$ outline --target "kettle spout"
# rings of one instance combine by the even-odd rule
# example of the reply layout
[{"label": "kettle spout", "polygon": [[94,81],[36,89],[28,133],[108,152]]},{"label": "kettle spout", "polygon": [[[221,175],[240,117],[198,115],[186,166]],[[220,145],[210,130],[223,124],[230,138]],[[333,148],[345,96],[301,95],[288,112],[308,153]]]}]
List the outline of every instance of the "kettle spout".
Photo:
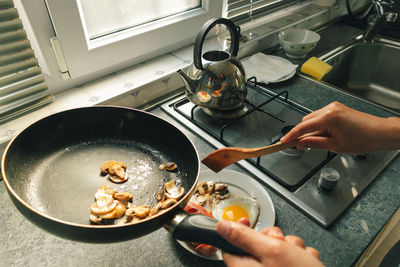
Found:
[{"label": "kettle spout", "polygon": [[180,75],[181,78],[184,82],[187,90],[192,93],[196,93],[196,90],[200,81],[201,80],[195,80],[190,78],[185,72],[180,69],[176,72]]}]

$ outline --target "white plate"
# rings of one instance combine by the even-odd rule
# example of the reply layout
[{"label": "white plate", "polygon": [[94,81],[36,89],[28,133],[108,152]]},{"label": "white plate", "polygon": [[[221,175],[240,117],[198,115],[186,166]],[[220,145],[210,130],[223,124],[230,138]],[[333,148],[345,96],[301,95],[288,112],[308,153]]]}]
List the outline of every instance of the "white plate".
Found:
[{"label": "white plate", "polygon": [[[272,200],[269,194],[263,186],[251,177],[243,173],[229,169],[225,169],[218,173],[215,173],[209,170],[200,172],[198,183],[206,181],[222,182],[228,184],[228,188],[231,193],[234,194],[248,195],[254,198],[258,201],[260,208],[260,212],[258,220],[254,228],[257,232],[267,227],[275,225],[275,212]],[[211,260],[222,260],[222,254],[219,248],[215,256],[207,257],[202,255],[195,250],[191,244],[183,241],[177,240],[180,245],[190,252],[198,256]]]},{"label": "white plate", "polygon": [[296,74],[296,70],[293,70],[291,73],[285,76],[280,79],[274,81],[270,81],[267,83],[276,83],[285,81],[290,79]]},{"label": "white plate", "polygon": [[[284,76],[281,78],[277,80],[271,81],[266,81],[269,83],[275,83],[282,82],[288,80],[293,77],[296,73],[296,69],[295,68],[292,72],[285,76]],[[271,56],[271,55],[269,56],[276,58],[274,59],[279,60],[285,63],[289,64],[293,64],[293,63],[286,59],[281,57],[275,56]]]},{"label": "white plate", "polygon": [[255,76],[259,82],[270,83],[276,83],[280,82],[285,81],[293,77],[296,73],[297,65],[284,58],[278,56],[270,55],[266,55],[260,52],[244,59],[241,62],[244,67],[246,71],[247,77]]}]

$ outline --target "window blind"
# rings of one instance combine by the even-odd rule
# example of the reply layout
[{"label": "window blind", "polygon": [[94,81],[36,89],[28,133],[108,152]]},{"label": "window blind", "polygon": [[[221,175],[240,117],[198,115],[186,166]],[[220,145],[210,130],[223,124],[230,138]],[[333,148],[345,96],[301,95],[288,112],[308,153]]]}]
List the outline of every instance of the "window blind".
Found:
[{"label": "window blind", "polygon": [[53,101],[54,97],[50,94],[44,77],[26,34],[19,16],[17,9],[15,8],[12,0],[0,0],[0,123],[4,122],[31,110],[38,108]]},{"label": "window blind", "polygon": [[297,2],[294,0],[225,0],[225,16],[235,22],[245,20],[249,20],[258,15],[277,7],[291,2]]}]

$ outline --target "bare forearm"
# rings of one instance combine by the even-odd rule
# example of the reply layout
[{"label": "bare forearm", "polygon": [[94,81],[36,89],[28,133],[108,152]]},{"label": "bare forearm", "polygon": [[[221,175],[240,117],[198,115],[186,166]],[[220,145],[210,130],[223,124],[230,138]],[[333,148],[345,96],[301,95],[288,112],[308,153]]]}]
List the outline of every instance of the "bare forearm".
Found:
[{"label": "bare forearm", "polygon": [[400,118],[398,117],[391,117],[383,119],[385,120],[383,126],[385,128],[383,137],[381,141],[381,149],[383,150],[400,149]]},{"label": "bare forearm", "polygon": [[303,118],[302,122],[295,127],[285,136],[280,141],[284,143],[294,140],[305,134],[312,133],[318,133],[313,135],[301,139],[297,145],[300,149],[306,147],[328,150],[339,153],[358,154],[382,150],[391,150],[400,149],[400,118],[396,117],[382,118],[355,110],[337,102],[334,102],[321,109],[309,114]]}]

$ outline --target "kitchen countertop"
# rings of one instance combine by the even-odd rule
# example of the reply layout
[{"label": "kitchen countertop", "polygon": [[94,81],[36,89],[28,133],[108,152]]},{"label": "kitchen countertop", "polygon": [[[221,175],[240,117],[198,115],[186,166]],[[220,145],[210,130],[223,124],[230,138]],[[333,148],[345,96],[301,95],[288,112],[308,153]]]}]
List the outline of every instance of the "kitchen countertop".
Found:
[{"label": "kitchen countertop", "polygon": [[[134,240],[108,244],[93,244],[76,242],[60,238],[42,230],[31,223],[16,209],[7,193],[4,182],[0,182],[0,257],[2,261],[0,265],[9,266],[86,266],[90,265],[107,266],[201,266],[209,265],[216,266],[223,266],[222,262],[209,261],[195,256],[183,249],[171,236],[166,230],[160,229],[146,236]],[[400,158],[396,157],[372,184],[368,187],[339,219],[328,230],[321,227],[268,188],[276,210],[276,225],[282,228],[285,233],[301,236],[307,245],[317,248],[321,254],[321,260],[328,266],[349,266],[355,262],[387,221],[400,205],[400,199],[398,195],[400,191]],[[267,86],[270,90],[277,92],[288,90],[290,99],[313,110],[320,108],[332,101],[339,101],[349,106],[365,112],[381,116],[388,116],[387,112],[358,99],[349,96],[300,76],[296,75],[292,80]],[[321,41],[311,55],[318,55],[330,48],[338,45],[358,34],[360,30],[339,23],[333,26],[321,31]],[[170,121],[185,133],[192,140],[198,151],[201,158],[213,151],[211,147],[156,107],[152,112]],[[285,57],[282,51],[278,50],[274,54]],[[241,170],[236,166],[230,166],[231,169]],[[302,60],[297,60],[293,63],[302,64]],[[200,166],[205,171],[206,166]]]}]

